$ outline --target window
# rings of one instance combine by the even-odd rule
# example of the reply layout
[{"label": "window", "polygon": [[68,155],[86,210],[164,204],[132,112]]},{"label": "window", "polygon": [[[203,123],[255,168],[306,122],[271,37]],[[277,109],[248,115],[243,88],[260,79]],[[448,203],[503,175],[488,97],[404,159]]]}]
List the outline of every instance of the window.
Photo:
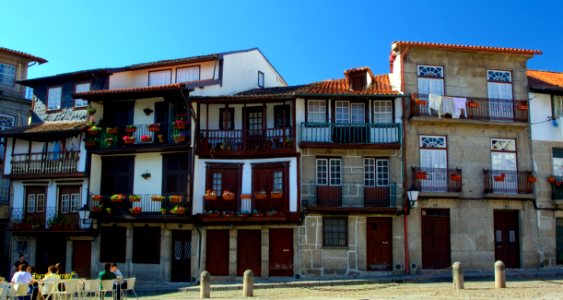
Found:
[{"label": "window", "polygon": [[557,218],[556,221],[556,251],[557,255],[556,260],[556,264],[559,265],[563,264],[563,218]]},{"label": "window", "polygon": [[[290,121],[290,112],[289,105],[278,105],[274,106],[274,119],[275,117],[274,123],[274,127],[277,128],[287,127],[291,126]],[[285,118],[284,115],[284,108],[285,110]]]},{"label": "window", "polygon": [[365,104],[361,103],[353,103],[351,104],[352,108],[351,114],[352,118],[352,123],[365,123]]},{"label": "window", "polygon": [[222,188],[222,173],[213,173],[212,186],[212,191],[214,191],[218,194],[221,194]]},{"label": "window", "polygon": [[316,163],[317,185],[326,185],[328,184],[332,186],[338,186],[342,184],[341,163],[341,159],[317,159]]},{"label": "window", "polygon": [[556,176],[563,176],[563,149],[553,149],[553,175]]},{"label": "window", "polygon": [[177,68],[176,73],[176,81],[177,83],[186,82],[196,81],[200,80],[200,67],[198,66],[192,66],[194,67],[189,67]]},{"label": "window", "polygon": [[393,116],[392,101],[388,100],[384,100],[386,101],[374,101],[373,106],[374,104],[374,118],[373,122],[376,123],[393,123]]},{"label": "window", "polygon": [[[79,84],[76,84],[75,89],[75,93],[78,93],[90,91],[91,87],[91,83],[83,83]],[[74,106],[76,108],[88,107],[88,102],[87,100],[79,99],[75,99]]]},{"label": "window", "polygon": [[101,226],[100,229],[100,262],[107,262],[126,263],[126,242],[127,238],[126,233],[127,228],[118,226]]},{"label": "window", "polygon": [[563,116],[563,96],[559,95],[552,95],[552,115],[554,118],[558,118],[562,116]]},{"label": "window", "polygon": [[63,87],[61,86],[57,86],[59,87],[52,87],[48,89],[47,102],[47,110],[49,111],[56,110],[60,110],[61,108],[62,92]]},{"label": "window", "polygon": [[0,201],[9,201],[9,195],[10,179],[0,179]]},{"label": "window", "polygon": [[[488,97],[492,99],[497,99],[512,100],[512,81],[511,72],[505,71],[487,70],[488,90]],[[491,107],[491,109],[498,113],[502,113],[501,111],[511,114],[512,112],[512,105],[508,105],[508,107]],[[506,111],[507,109],[511,112]]]},{"label": "window", "polygon": [[347,228],[347,217],[323,217],[323,246],[332,247],[347,247],[347,237],[348,233]]},{"label": "window", "polygon": [[45,211],[45,194],[37,194],[36,197],[36,211],[37,213],[41,213]]},{"label": "window", "polygon": [[314,122],[323,123],[327,121],[326,118],[326,101],[324,100],[308,100],[307,105],[307,121],[310,122]]},{"label": "window", "polygon": [[318,185],[327,185],[328,181],[327,180],[328,176],[328,172],[327,166],[328,160],[326,159],[318,159],[317,158],[316,163],[317,184]]},{"label": "window", "polygon": [[13,86],[15,81],[15,73],[16,67],[11,65],[0,63],[0,84],[8,85]]},{"label": "window", "polygon": [[70,208],[70,212],[75,213],[76,213],[79,211],[80,207],[80,194],[71,194],[71,201]]},{"label": "window", "polygon": [[347,101],[336,101],[335,117],[336,123],[350,123],[350,103]]},{"label": "window", "polygon": [[1,114],[0,115],[0,130],[3,130],[8,129],[14,127],[15,123],[15,117],[7,115]]},{"label": "window", "polygon": [[283,190],[283,172],[274,172],[273,175],[273,190]]},{"label": "window", "polygon": [[[219,126],[221,130],[233,130],[234,128],[234,108],[228,108],[226,116],[225,113],[225,108],[220,108],[220,122]],[[227,122],[228,128],[224,128],[225,124],[225,119],[227,119]]]},{"label": "window", "polygon": [[27,212],[30,213],[35,213],[35,202],[36,194],[30,194],[28,195],[27,196]]},{"label": "window", "polygon": [[61,213],[69,213],[70,197],[69,193],[61,196]]},{"label": "window", "polygon": [[[246,108],[247,118],[247,129],[262,129],[263,115],[263,108],[261,107],[248,107]],[[252,132],[254,133],[249,133],[252,134],[261,134],[261,132]]]},{"label": "window", "polygon": [[258,86],[263,88],[264,86],[264,73],[259,71],[258,72]]},{"label": "window", "polygon": [[161,227],[149,227],[145,226],[143,227],[133,227],[133,248],[132,261],[133,263],[156,264],[160,264],[160,256],[161,234]]},{"label": "window", "polygon": [[339,159],[331,159],[329,160],[330,164],[330,185],[341,185],[341,160]]},{"label": "window", "polygon": [[417,65],[418,85],[418,93],[423,94],[431,94],[444,95],[444,82],[443,80],[444,76],[443,67],[437,66]]},{"label": "window", "polygon": [[164,70],[160,71],[155,71],[149,72],[149,86],[154,86],[170,84],[171,82],[171,70]]},{"label": "window", "polygon": [[351,78],[351,88],[354,90],[364,90],[365,86],[365,78],[366,74],[361,75],[363,76],[355,76]]},{"label": "window", "polygon": [[188,193],[188,187],[190,182],[189,167],[189,158],[184,156],[172,155],[164,155],[163,158],[163,183],[162,185],[163,189],[163,193],[170,194],[180,195]]},{"label": "window", "polygon": [[377,187],[385,186],[389,186],[389,159],[364,158],[364,183],[366,187],[372,187],[379,186]]}]

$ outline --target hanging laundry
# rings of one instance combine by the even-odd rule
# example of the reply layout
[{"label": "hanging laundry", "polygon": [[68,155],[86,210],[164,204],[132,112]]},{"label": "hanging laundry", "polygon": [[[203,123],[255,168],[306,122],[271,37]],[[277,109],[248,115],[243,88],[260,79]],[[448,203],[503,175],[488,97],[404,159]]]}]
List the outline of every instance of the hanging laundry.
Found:
[{"label": "hanging laundry", "polygon": [[467,107],[466,109],[467,99],[465,98],[458,98],[454,97],[453,99],[455,107],[455,114],[451,116],[454,118],[459,119],[461,115],[461,110],[463,109],[465,114],[465,118],[467,118]]},{"label": "hanging laundry", "polygon": [[441,105],[442,100],[442,96],[440,95],[433,94],[429,94],[429,113],[431,116],[431,111],[432,109],[437,111],[438,113],[439,118],[441,118],[439,113]]},{"label": "hanging laundry", "polygon": [[450,97],[444,96],[443,98],[442,96],[442,101],[440,109],[440,113],[443,114],[449,114],[453,116],[455,113],[455,107],[454,102],[452,97]]}]

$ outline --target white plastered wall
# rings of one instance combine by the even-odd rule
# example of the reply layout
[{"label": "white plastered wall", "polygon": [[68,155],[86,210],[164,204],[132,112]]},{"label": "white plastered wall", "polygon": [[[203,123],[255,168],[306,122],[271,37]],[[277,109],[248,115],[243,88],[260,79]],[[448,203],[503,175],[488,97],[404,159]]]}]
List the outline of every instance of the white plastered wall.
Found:
[{"label": "white plastered wall", "polygon": [[[200,126],[201,129],[207,129],[216,130],[220,129],[220,109],[225,107],[225,105],[217,104],[209,104],[209,113],[207,113],[207,105],[203,102],[200,106],[201,121]],[[237,130],[243,129],[243,112],[244,104],[231,104],[228,109],[234,108],[234,125]],[[278,103],[266,103],[266,122],[267,120],[266,128],[274,128],[274,107],[283,105],[283,101]],[[289,106],[289,110],[287,113],[289,114],[290,124],[285,125],[288,127],[292,125],[292,105],[291,101],[287,101],[285,104]],[[247,103],[246,108],[257,107],[263,107],[262,103]],[[209,117],[209,123],[207,123],[207,117]],[[207,124],[209,124],[209,128],[207,128]]]},{"label": "white plastered wall", "polygon": [[[561,129],[563,124],[559,124],[557,126],[553,126],[553,122],[550,121],[546,122],[552,115],[551,94],[529,93],[530,101],[530,113],[532,126],[532,139],[537,140],[546,141],[563,142],[563,132]],[[560,123],[559,120],[555,120]]]}]

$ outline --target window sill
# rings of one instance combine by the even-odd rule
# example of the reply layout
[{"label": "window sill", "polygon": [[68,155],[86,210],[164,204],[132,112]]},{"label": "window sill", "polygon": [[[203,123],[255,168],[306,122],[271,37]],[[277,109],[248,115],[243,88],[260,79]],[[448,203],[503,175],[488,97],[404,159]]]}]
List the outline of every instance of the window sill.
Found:
[{"label": "window sill", "polygon": [[46,113],[57,113],[62,112],[62,109],[59,109],[55,110],[46,110]]},{"label": "window sill", "polygon": [[73,107],[73,109],[74,111],[79,110],[84,110],[88,109],[88,106],[83,106],[85,107]]},{"label": "window sill", "polygon": [[322,246],[321,250],[322,249],[344,249],[348,250],[350,248],[347,246]]}]

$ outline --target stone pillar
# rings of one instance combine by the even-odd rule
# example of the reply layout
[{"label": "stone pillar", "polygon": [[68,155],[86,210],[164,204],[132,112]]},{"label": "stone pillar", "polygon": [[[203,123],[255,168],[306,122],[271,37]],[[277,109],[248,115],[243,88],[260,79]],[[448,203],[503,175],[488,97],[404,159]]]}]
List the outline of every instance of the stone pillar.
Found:
[{"label": "stone pillar", "polygon": [[261,276],[268,278],[269,276],[269,228],[262,228],[261,231]]},{"label": "stone pillar", "polygon": [[452,266],[452,273],[453,279],[454,289],[464,289],[464,279],[462,265],[460,262],[455,262]]},{"label": "stone pillar", "polygon": [[243,297],[251,297],[254,295],[253,294],[254,274],[252,270],[247,270],[244,272],[243,287]]},{"label": "stone pillar", "polygon": [[205,271],[201,273],[200,282],[200,299],[206,298],[210,298],[210,273],[206,271]]},{"label": "stone pillar", "polygon": [[506,280],[505,265],[503,262],[499,260],[500,261],[495,262],[495,288],[506,288]]},{"label": "stone pillar", "polygon": [[231,229],[233,230],[229,230],[229,276],[230,276],[233,281],[237,275],[237,239],[238,233],[237,229]]}]

